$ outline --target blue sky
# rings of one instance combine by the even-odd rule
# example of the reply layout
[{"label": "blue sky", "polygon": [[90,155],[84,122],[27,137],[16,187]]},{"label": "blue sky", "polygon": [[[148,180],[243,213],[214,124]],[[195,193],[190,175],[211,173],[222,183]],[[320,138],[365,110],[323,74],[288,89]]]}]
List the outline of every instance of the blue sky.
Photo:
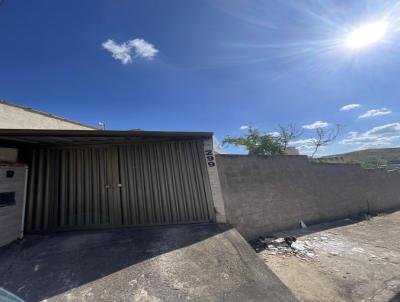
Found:
[{"label": "blue sky", "polygon": [[[342,124],[342,130],[339,138],[335,144],[324,149],[321,154],[341,152],[362,148],[400,146],[400,83],[399,28],[400,8],[396,1],[255,1],[205,1],[199,0],[147,1],[76,1],[39,1],[5,0],[0,7],[0,98],[93,125],[104,120],[108,129],[178,130],[187,131],[213,131],[220,141],[226,135],[237,135],[246,133],[239,127],[251,124],[263,131],[275,131],[278,124],[295,123],[300,126]],[[381,40],[367,47],[353,49],[346,44],[346,39],[354,28],[385,20],[386,32]],[[304,137],[296,145],[307,153],[307,140],[313,137],[313,129],[304,129]],[[360,104],[355,109],[340,111],[347,104]],[[227,148],[232,152],[243,152],[236,148]]]}]

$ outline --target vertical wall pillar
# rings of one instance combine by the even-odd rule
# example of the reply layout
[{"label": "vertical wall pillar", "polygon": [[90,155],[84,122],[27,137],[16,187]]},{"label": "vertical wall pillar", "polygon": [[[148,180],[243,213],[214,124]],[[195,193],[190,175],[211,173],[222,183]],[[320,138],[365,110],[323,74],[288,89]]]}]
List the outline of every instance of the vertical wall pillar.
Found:
[{"label": "vertical wall pillar", "polygon": [[214,149],[213,146],[213,140],[214,139],[210,138],[204,141],[204,150],[208,173],[210,182],[216,217],[216,221],[219,223],[226,223],[225,207],[221,187],[218,172]]}]

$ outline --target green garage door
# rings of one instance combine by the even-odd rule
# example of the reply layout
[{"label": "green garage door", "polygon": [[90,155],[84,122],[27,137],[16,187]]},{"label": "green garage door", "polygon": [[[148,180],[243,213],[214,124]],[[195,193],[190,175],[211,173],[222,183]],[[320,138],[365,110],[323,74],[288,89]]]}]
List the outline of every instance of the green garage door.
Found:
[{"label": "green garage door", "polygon": [[129,144],[125,145],[51,148],[34,149],[30,175],[26,223],[27,231],[68,230],[77,229],[100,228],[206,222],[213,221],[214,214],[208,176],[203,155],[203,145],[201,141],[184,141],[180,142]]}]

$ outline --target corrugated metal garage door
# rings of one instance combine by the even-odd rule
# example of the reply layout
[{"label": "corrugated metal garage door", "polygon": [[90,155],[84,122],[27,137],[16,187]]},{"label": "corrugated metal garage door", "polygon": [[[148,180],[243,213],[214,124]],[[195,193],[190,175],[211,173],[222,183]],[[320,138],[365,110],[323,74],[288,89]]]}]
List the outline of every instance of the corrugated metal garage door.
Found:
[{"label": "corrugated metal garage door", "polygon": [[170,224],[213,221],[214,215],[209,180],[203,156],[203,146],[201,141],[184,142],[146,143],[112,146],[68,147],[60,148],[36,149],[33,152],[27,209],[26,227],[28,231],[62,230],[127,226]]}]

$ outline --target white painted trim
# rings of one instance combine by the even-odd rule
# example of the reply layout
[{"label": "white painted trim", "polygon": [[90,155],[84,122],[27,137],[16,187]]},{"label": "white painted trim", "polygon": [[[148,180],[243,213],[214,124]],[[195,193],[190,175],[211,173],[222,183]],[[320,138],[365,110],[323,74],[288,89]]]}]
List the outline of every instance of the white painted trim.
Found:
[{"label": "white painted trim", "polygon": [[[225,208],[220,181],[218,173],[217,163],[215,159],[215,152],[213,146],[213,139],[211,138],[204,141],[204,145],[205,159],[207,164],[207,168],[210,182],[212,195],[216,217],[216,222],[221,223],[226,223],[226,217]],[[210,153],[211,150],[212,156]]]}]

